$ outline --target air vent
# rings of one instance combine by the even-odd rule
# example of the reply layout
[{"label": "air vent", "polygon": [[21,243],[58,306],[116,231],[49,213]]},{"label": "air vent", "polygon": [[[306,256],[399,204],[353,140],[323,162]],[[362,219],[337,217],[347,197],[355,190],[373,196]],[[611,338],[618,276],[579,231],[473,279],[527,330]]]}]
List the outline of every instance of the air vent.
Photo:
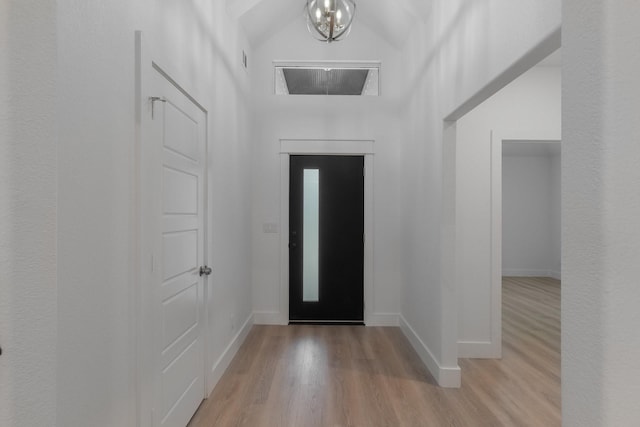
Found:
[{"label": "air vent", "polygon": [[302,65],[275,65],[275,93],[281,95],[326,95],[375,96],[379,95],[379,65],[374,67],[366,66],[345,66],[335,63],[329,64],[325,63],[316,66]]}]

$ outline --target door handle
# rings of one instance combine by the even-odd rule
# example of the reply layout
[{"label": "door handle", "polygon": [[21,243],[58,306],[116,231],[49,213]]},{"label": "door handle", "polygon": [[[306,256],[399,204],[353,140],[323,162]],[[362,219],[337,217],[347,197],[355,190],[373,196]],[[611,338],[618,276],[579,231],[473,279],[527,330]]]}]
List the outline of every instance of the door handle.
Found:
[{"label": "door handle", "polygon": [[200,267],[199,274],[201,276],[205,275],[208,276],[212,273],[212,269],[209,267],[205,265]]}]

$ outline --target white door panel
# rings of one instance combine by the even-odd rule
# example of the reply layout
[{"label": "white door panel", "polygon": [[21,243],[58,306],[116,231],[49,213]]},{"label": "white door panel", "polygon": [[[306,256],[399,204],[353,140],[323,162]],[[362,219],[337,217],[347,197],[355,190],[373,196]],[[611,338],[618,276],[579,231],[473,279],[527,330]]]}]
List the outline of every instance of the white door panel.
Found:
[{"label": "white door panel", "polygon": [[162,74],[154,70],[154,96],[158,97],[153,106],[153,124],[157,138],[153,147],[157,161],[155,172],[159,192],[155,202],[159,228],[154,253],[158,254],[158,264],[155,268],[154,299],[154,322],[155,376],[153,417],[155,426],[170,427],[185,427],[205,396],[204,293],[205,277],[199,276],[199,267],[205,265],[205,231],[206,114]]},{"label": "white door panel", "polygon": [[172,361],[176,360],[184,351],[184,342],[188,343],[196,341],[198,339],[200,332],[197,324],[195,324],[182,335],[178,337],[175,341],[167,346],[162,352],[160,361],[161,365],[166,367],[170,365]]},{"label": "white door panel", "polygon": [[173,103],[169,102],[166,108],[166,116],[167,120],[165,130],[165,137],[164,146],[169,149],[186,157],[194,161],[198,161],[199,154],[198,125],[197,121],[190,117],[188,113],[182,111],[177,107]]},{"label": "white door panel", "polygon": [[177,275],[191,272],[199,266],[198,239],[198,230],[188,230],[186,231],[165,233],[162,238],[163,244],[163,278],[166,280],[177,276]]},{"label": "white door panel", "polygon": [[166,233],[177,232],[181,230],[194,230],[198,229],[198,220],[197,216],[193,215],[173,215],[169,216],[165,216],[163,219],[163,229]]},{"label": "white door panel", "polygon": [[201,356],[199,341],[195,341],[190,345],[162,372],[162,401],[164,410],[161,422],[161,426],[179,426],[184,427],[188,422],[199,406],[203,398],[203,381],[202,374],[190,376],[185,375],[185,372],[191,372],[193,366],[200,366]]},{"label": "white door panel", "polygon": [[163,347],[166,348],[172,344],[186,332],[193,327],[197,325],[198,319],[198,283],[196,282],[190,287],[163,302],[163,324],[164,334]]},{"label": "white door panel", "polygon": [[187,274],[177,276],[164,282],[161,291],[160,299],[163,301],[169,300],[172,297],[179,294],[184,290],[194,285],[197,285],[200,279],[198,274],[198,270],[194,270]]},{"label": "white door panel", "polygon": [[164,210],[165,214],[197,214],[198,206],[198,176],[186,173],[165,167],[163,172],[164,190]]}]

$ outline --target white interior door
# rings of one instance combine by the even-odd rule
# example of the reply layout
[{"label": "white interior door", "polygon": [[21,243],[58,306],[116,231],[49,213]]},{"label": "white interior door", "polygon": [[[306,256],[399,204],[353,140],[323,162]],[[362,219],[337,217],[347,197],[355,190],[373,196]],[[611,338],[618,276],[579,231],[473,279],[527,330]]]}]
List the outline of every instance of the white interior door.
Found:
[{"label": "white interior door", "polygon": [[155,199],[157,233],[154,239],[154,272],[154,339],[155,363],[153,424],[157,426],[185,427],[205,396],[204,293],[206,276],[199,273],[205,262],[205,241],[206,113],[158,71],[154,70],[154,97],[152,101],[155,169],[154,174],[157,180],[158,195]]}]

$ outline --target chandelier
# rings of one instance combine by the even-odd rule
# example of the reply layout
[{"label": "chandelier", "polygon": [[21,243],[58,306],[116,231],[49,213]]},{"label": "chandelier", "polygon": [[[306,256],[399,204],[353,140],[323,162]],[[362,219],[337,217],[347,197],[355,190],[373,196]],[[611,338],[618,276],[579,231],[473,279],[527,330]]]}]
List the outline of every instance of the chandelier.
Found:
[{"label": "chandelier", "polygon": [[327,42],[337,41],[345,37],[349,34],[355,11],[355,2],[352,0],[307,0],[306,8],[307,22],[307,26],[310,33],[320,41]]}]

